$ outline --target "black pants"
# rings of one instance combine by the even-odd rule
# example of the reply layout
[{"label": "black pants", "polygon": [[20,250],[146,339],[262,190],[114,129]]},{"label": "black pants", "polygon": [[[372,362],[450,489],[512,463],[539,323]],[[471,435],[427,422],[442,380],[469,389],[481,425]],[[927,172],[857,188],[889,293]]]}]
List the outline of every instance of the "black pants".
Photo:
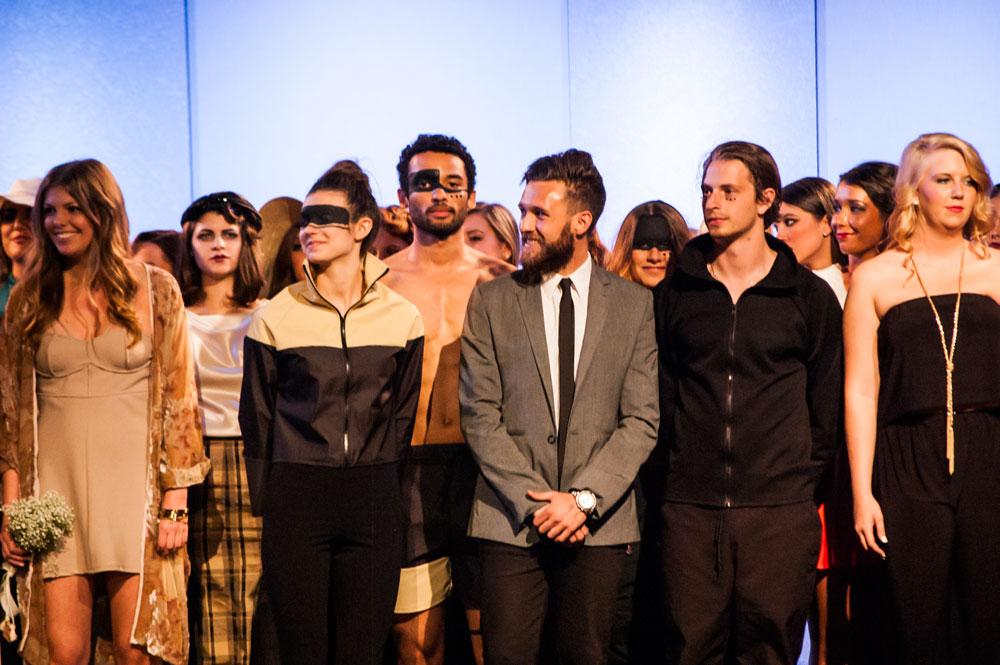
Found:
[{"label": "black pants", "polygon": [[566,546],[547,542],[526,548],[481,540],[480,547],[483,574],[482,625],[486,665],[533,665],[538,662],[543,626],[549,612],[556,644],[556,662],[561,664],[598,665],[606,662],[612,619],[625,553],[625,546],[594,547],[588,546]]},{"label": "black pants", "polygon": [[343,468],[274,463],[265,489],[262,551],[264,578],[277,629],[281,661],[290,665],[325,665],[332,663],[348,665],[380,665],[392,619],[402,557],[401,511],[398,468],[396,464]]},{"label": "black pants", "polygon": [[957,413],[955,419],[955,474],[947,474],[944,415],[935,415],[923,421],[882,428],[876,451],[874,485],[883,513],[888,543],[884,546],[900,652],[894,661],[909,664],[1000,664],[1000,464],[1000,416],[995,413]]},{"label": "black pants", "polygon": [[672,629],[668,642],[673,662],[678,665],[722,663],[794,665],[801,651],[806,621],[813,596],[820,539],[820,525],[815,505],[811,501],[783,506],[743,508],[711,508],[668,502],[663,505],[662,565],[664,570],[666,602]]}]

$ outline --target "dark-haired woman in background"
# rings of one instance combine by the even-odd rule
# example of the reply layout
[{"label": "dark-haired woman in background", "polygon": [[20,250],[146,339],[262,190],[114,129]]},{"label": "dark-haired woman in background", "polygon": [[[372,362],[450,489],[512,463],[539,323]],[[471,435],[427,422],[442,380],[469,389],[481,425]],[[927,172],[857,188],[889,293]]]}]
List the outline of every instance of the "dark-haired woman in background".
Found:
[{"label": "dark-haired woman in background", "polygon": [[863,262],[875,256],[881,251],[886,239],[886,223],[895,206],[893,191],[897,170],[894,164],[873,161],[860,164],[841,175],[835,194],[833,226],[835,235],[842,253],[848,256],[848,268],[850,273]]},{"label": "dark-haired woman in background", "polygon": [[402,557],[400,463],[412,435],[422,360],[423,328],[418,309],[380,282],[388,268],[368,250],[382,218],[366,177],[354,162],[340,162],[320,177],[304,200],[299,234],[308,262],[305,281],[289,286],[256,313],[245,346],[245,375],[239,409],[254,513],[263,515],[263,548],[264,573],[277,627],[281,662],[298,665],[323,664],[380,665],[393,614]]},{"label": "dark-haired woman in background", "polygon": [[1000,568],[996,565],[1000,543],[1000,403],[1000,255],[988,249],[990,177],[975,147],[950,134],[925,134],[910,143],[904,151],[895,192],[896,208],[889,221],[890,243],[887,251],[861,266],[854,277],[844,317],[846,426],[854,495],[854,527],[864,547],[886,558],[900,652],[884,663],[1000,663]]},{"label": "dark-haired woman in background", "polygon": [[170,230],[155,230],[140,232],[133,241],[131,247],[133,258],[137,261],[160,268],[173,274],[178,267],[181,250],[181,238],[178,232]]},{"label": "dark-haired woman in background", "polygon": [[[847,629],[848,609],[847,605],[849,576],[852,563],[853,532],[845,527],[850,523],[850,486],[846,473],[836,475],[831,467],[830,475],[821,482],[819,514],[823,530],[818,562],[815,600],[809,620],[811,646],[810,652],[812,665],[829,665],[846,662],[850,644],[850,636]],[[791,246],[799,263],[810,269],[828,283],[843,307],[847,294],[844,269],[847,261],[832,234],[832,219],[835,207],[835,189],[831,183],[819,177],[808,177],[793,182],[782,188],[779,216],[774,225],[777,237]],[[838,513],[835,519],[829,521],[827,516],[834,512]],[[846,469],[846,458],[837,461]],[[837,458],[844,457],[841,449]],[[833,526],[838,531],[830,533]]]},{"label": "dark-haired woman in background", "polygon": [[243,365],[243,343],[263,285],[255,252],[256,239],[261,227],[260,215],[246,199],[232,192],[221,192],[197,198],[181,215],[183,246],[177,272],[187,311],[188,328],[195,361],[205,448],[214,469],[203,485],[192,490],[191,536],[189,546],[197,597],[192,599],[194,663],[247,665],[250,652],[250,626],[261,576],[260,547],[261,522],[251,515],[238,414]]},{"label": "dark-haired woman in background", "polygon": [[677,255],[688,241],[689,233],[684,217],[673,206],[658,200],[640,204],[631,210],[623,221],[607,263],[608,270],[624,278],[652,289],[663,280],[671,257]]},{"label": "dark-haired woman in background", "polygon": [[[119,185],[104,164],[90,158],[53,167],[41,184],[31,220],[39,251],[12,296],[7,314],[5,336],[9,361],[0,366],[5,419],[14,426],[0,448],[4,503],[54,490],[64,497],[75,512],[73,531],[60,550],[33,561],[11,538],[6,518],[0,538],[6,560],[28,570],[17,578],[24,612],[22,654],[28,665],[90,662],[93,627],[108,625],[94,610],[109,610],[114,661],[119,664],[145,664],[154,659],[177,665],[187,662],[188,646],[186,589],[187,487],[201,482],[209,466],[202,449],[193,370],[181,296],[171,275],[128,259],[128,221]],[[109,603],[94,602],[107,594]]]},{"label": "dark-haired woman in background", "polygon": [[792,248],[798,262],[814,272],[830,285],[843,307],[847,294],[843,271],[847,261],[833,235],[832,220],[835,209],[835,190],[832,184],[823,178],[807,177],[793,182],[782,188],[779,217],[774,226],[777,237],[782,240]]},{"label": "dark-haired woman in background", "polygon": [[[847,285],[850,292],[850,278],[856,268],[879,254],[887,240],[887,221],[895,206],[893,191],[898,168],[893,164],[870,160],[860,164],[841,174],[835,194],[833,228],[841,252],[848,257]],[[862,551],[860,547],[854,545],[853,562],[848,590],[850,611],[851,653],[848,660],[859,665],[880,664],[889,660],[892,648],[887,638],[890,616],[890,603],[887,572],[883,561],[873,554]],[[839,535],[853,530],[853,504],[833,507],[826,516],[828,534],[835,534],[834,550],[847,549]],[[835,463],[835,475],[832,486],[838,495],[846,495],[846,489],[851,486],[850,470],[842,454]],[[828,654],[833,654],[842,644],[829,642]]]}]

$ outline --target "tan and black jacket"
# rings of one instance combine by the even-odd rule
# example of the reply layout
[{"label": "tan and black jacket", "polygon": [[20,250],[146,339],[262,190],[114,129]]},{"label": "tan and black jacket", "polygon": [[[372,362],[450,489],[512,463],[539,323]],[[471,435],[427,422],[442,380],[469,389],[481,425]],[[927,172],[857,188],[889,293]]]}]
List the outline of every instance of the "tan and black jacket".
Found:
[{"label": "tan and black jacket", "polygon": [[307,267],[307,279],[286,288],[256,312],[244,345],[244,372],[239,413],[254,515],[261,513],[264,484],[271,463],[280,462],[336,467],[371,465],[398,462],[410,444],[420,384],[423,347],[423,324],[417,307],[378,281],[389,269],[371,254],[364,258],[364,290],[361,299],[342,314],[317,291],[312,273]]}]

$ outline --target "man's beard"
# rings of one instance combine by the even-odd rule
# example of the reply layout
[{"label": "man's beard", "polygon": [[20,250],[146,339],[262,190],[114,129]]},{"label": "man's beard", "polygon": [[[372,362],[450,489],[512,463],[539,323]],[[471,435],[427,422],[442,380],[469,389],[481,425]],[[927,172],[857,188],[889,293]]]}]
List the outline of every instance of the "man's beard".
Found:
[{"label": "man's beard", "polygon": [[415,227],[434,236],[440,240],[449,238],[461,229],[468,210],[450,207],[448,208],[453,214],[452,220],[445,222],[438,222],[429,220],[425,215],[426,211],[415,211],[411,212],[411,220]]},{"label": "man's beard", "polygon": [[538,232],[533,232],[530,237],[536,241],[539,246],[538,252],[530,258],[522,255],[522,265],[525,271],[534,277],[539,277],[543,275],[557,272],[564,267],[571,261],[574,251],[574,236],[567,222],[555,243],[548,243]]}]

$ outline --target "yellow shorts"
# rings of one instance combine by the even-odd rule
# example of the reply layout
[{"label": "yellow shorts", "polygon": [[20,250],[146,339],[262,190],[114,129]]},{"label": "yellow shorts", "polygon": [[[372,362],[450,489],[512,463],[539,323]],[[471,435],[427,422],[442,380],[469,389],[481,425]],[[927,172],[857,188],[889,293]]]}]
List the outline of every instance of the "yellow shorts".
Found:
[{"label": "yellow shorts", "polygon": [[442,557],[429,562],[401,569],[398,593],[394,613],[399,614],[410,614],[425,611],[440,604],[448,597],[452,590],[451,567],[448,557]]}]

